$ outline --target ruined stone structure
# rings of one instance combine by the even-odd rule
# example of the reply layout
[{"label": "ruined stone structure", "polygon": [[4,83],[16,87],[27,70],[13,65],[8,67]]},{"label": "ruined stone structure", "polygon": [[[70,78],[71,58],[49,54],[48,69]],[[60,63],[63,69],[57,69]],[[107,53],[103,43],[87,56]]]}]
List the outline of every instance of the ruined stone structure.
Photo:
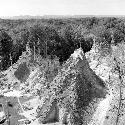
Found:
[{"label": "ruined stone structure", "polygon": [[[56,122],[60,121],[64,124],[79,125],[87,125],[89,122],[97,106],[98,101],[103,98],[105,98],[106,95],[108,91],[106,86],[102,79],[98,77],[95,73],[89,66],[89,65],[81,48],[77,50],[76,50],[67,61],[63,66],[63,67],[55,78],[50,84],[48,94],[45,99],[44,103],[39,110],[38,113],[37,117],[38,117],[40,122],[46,124],[44,123],[49,123],[55,121]],[[59,113],[60,111],[61,109],[64,113]],[[58,117],[57,113],[58,114],[60,115]]]}]

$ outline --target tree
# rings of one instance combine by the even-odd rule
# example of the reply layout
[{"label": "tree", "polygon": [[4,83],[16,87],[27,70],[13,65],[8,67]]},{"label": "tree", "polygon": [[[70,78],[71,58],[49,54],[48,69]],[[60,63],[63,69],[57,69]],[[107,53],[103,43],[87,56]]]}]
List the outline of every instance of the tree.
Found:
[{"label": "tree", "polygon": [[107,28],[103,25],[99,26],[98,26],[92,29],[91,31],[96,37],[95,43],[99,46],[99,51],[102,56],[105,56],[109,54],[111,50],[111,45],[110,47],[111,44],[113,32],[114,29],[110,28],[111,29],[105,29]]},{"label": "tree", "polygon": [[0,31],[0,46],[1,44],[0,49],[1,47],[0,55],[3,56],[7,54],[7,56],[10,52],[11,54],[13,42],[11,38],[5,31],[1,30]]},{"label": "tree", "polygon": [[29,43],[31,48],[33,49],[35,45],[35,47],[36,53],[40,53],[42,56],[46,57],[48,55],[54,54],[54,52],[58,44],[60,44],[60,38],[57,32],[54,27],[49,26],[39,25],[35,24],[37,25],[35,25],[32,27],[30,29],[29,41],[30,41]]},{"label": "tree", "polygon": [[10,55],[12,51],[13,42],[11,37],[3,30],[0,30],[0,56],[2,57],[2,61],[0,62],[2,62],[1,66],[2,64],[2,69],[0,70],[4,70],[8,68],[9,65],[10,67]]},{"label": "tree", "polygon": [[84,27],[80,25],[73,24],[67,25],[63,30],[61,34],[62,38],[61,46],[60,46],[58,51],[56,51],[58,55],[56,55],[61,57],[59,57],[61,62],[63,62],[67,60],[74,51],[74,50],[79,48],[81,47],[85,53],[91,50],[93,43],[93,39],[90,34],[88,30]]},{"label": "tree", "polygon": [[[124,86],[125,68],[125,47],[124,40],[123,42],[116,44],[118,45],[112,44],[111,48],[112,50],[112,51],[110,59],[110,62],[109,63],[112,68],[112,73],[116,75],[117,75],[117,77],[115,76],[116,77],[112,79],[115,81],[117,81],[116,87],[118,91],[119,92],[116,92],[119,98],[118,99],[118,104],[116,108],[117,108],[117,112],[116,117],[117,115],[116,119],[116,123],[115,123],[116,125],[121,124],[123,124],[123,121],[120,119],[124,119],[124,115],[121,114],[124,112],[124,106],[123,108],[124,102],[124,90],[125,84]],[[113,74],[112,77],[114,77]],[[114,83],[113,84],[114,86]]]}]

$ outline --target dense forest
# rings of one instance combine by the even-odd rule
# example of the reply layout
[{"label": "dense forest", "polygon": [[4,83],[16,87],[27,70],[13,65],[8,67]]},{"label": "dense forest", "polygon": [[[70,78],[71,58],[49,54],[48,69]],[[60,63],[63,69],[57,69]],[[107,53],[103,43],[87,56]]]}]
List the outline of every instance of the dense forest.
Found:
[{"label": "dense forest", "polygon": [[2,70],[6,70],[9,66],[17,61],[21,55],[23,51],[26,51],[26,46],[29,45],[31,49],[35,54],[39,54],[43,57],[45,57],[49,56],[52,58],[56,56],[59,58],[60,64],[61,64],[68,59],[70,55],[74,52],[74,50],[80,47],[82,47],[84,51],[84,52],[88,52],[91,48],[93,44],[99,45],[98,46],[101,54],[104,56],[109,53],[110,53],[110,46],[112,41],[114,41],[114,44],[121,43],[119,42],[124,41],[125,37],[125,20],[122,18],[108,17],[102,18],[104,17],[85,17],[87,18],[82,18],[50,19],[29,19],[25,20],[21,19],[18,20],[0,19],[0,54],[1,60],[0,69]]}]

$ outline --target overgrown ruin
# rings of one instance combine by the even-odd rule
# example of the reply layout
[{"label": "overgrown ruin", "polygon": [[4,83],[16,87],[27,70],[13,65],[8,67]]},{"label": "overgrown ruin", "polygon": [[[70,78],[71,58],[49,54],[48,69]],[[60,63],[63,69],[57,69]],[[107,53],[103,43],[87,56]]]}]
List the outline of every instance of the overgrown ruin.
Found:
[{"label": "overgrown ruin", "polygon": [[[60,121],[63,116],[62,122],[64,123],[62,124],[70,123],[73,125],[82,125],[88,123],[95,109],[99,100],[99,99],[104,98],[108,92],[108,90],[106,87],[106,85],[101,78],[99,78],[89,66],[89,65],[81,48],[77,50],[76,50],[67,61],[63,66],[63,67],[58,74],[50,84],[49,89],[48,95],[46,95],[46,98],[43,105],[40,109],[38,113],[39,121],[42,123],[48,123],[52,120],[51,117],[55,119],[54,115],[58,114],[56,110],[54,114],[55,106],[59,108],[59,110],[61,110],[65,111],[64,116],[59,115],[60,119],[59,119]],[[55,102],[55,99],[57,103],[53,103]],[[92,107],[90,106],[88,105],[92,105]],[[65,118],[65,114],[67,118]],[[70,117],[68,120],[68,116]],[[77,53],[76,55],[74,54]]]}]

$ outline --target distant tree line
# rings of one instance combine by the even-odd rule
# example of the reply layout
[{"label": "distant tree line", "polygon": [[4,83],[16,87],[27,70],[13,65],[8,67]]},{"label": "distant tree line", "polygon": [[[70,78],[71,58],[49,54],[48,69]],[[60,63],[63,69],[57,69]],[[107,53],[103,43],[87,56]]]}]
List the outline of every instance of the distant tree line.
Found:
[{"label": "distant tree line", "polygon": [[95,41],[100,47],[100,52],[102,51],[107,54],[110,52],[110,45],[112,40],[114,40],[114,44],[116,44],[120,42],[125,40],[125,21],[124,19],[116,18],[108,18],[110,17],[102,18],[91,17],[87,18],[81,18],[59,19],[42,19],[20,20],[0,20],[0,54],[1,60],[0,69],[3,70],[7,69],[11,64],[10,59],[10,55],[12,59],[12,63],[15,63],[19,58],[20,55],[21,57],[22,52],[26,50],[26,44],[29,43],[29,45],[32,51],[36,54],[40,54],[44,58],[48,56],[48,55],[52,57],[55,56],[59,57],[59,59],[60,63],[61,63],[65,62],[74,51],[76,49],[80,47],[82,47],[84,52],[88,52],[92,48],[93,42],[93,36],[96,38]]}]

